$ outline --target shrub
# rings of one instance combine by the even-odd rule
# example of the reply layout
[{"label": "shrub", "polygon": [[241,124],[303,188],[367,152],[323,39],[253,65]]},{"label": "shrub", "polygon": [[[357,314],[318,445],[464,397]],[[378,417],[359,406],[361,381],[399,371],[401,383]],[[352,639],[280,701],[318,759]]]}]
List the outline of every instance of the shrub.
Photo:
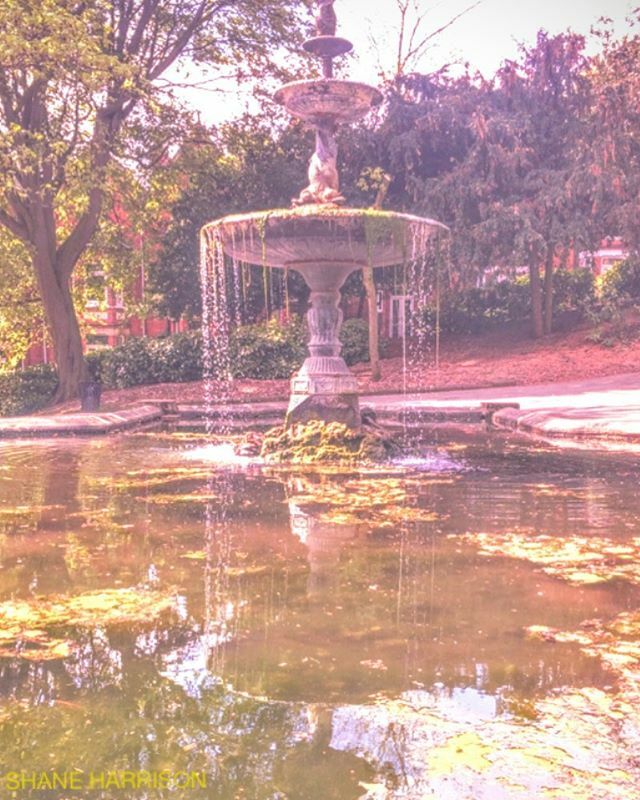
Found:
[{"label": "shrub", "polygon": [[[370,358],[369,349],[369,328],[368,321],[360,318],[350,318],[343,323],[339,336],[342,345],[341,354],[348,366],[359,363],[368,362]],[[389,348],[389,340],[381,336],[379,331],[379,342],[378,346],[380,358],[384,358]]]},{"label": "shrub", "polygon": [[31,413],[46,406],[53,396],[57,388],[58,380],[55,369],[49,365],[40,365],[19,371],[0,375],[0,416],[13,416]]},{"label": "shrub", "polygon": [[[502,280],[484,287],[474,287],[443,295],[440,306],[440,326],[442,331],[448,333],[478,333],[504,323],[526,319],[531,313],[530,281],[528,276],[520,276],[513,280]],[[595,285],[592,272],[588,269],[567,270],[559,269],[554,272],[553,297],[554,313],[576,311],[582,314],[593,304],[595,297]],[[431,327],[435,327],[436,311],[433,305],[425,311],[426,321]]]},{"label": "shrub", "polygon": [[157,382],[153,350],[153,340],[145,338],[132,337],[123,344],[105,352],[100,361],[102,381],[107,388],[125,388],[143,384],[151,384]]},{"label": "shrub", "polygon": [[178,334],[162,339],[150,340],[150,351],[154,364],[154,377],[156,382],[186,382],[202,379],[202,339],[200,331]]},{"label": "shrub", "polygon": [[121,345],[111,349],[94,352],[86,356],[90,375],[95,380],[100,380],[107,388],[124,388],[137,385],[167,382],[182,382],[196,380],[202,378],[202,369],[201,336],[199,332],[190,332],[157,339],[140,337],[131,338]]},{"label": "shrub", "polygon": [[306,355],[307,332],[301,320],[296,318],[285,324],[280,324],[277,320],[273,319],[266,323],[243,326],[235,330],[231,337],[231,363],[234,376],[240,378],[267,379],[279,379],[288,378],[300,366]]},{"label": "shrub", "polygon": [[583,312],[595,302],[595,280],[592,270],[588,268],[580,268],[573,270],[559,269],[554,272],[553,295],[553,312],[579,311]]},{"label": "shrub", "polygon": [[369,360],[368,322],[358,318],[354,318],[345,321],[342,326],[339,337],[342,344],[341,354],[347,364],[350,365],[361,362],[365,362]]},{"label": "shrub", "polygon": [[[485,287],[473,287],[456,292],[443,295],[440,305],[440,326],[442,331],[448,333],[479,333],[498,324],[524,318],[530,314],[529,278],[525,276],[512,280],[503,280]],[[432,305],[425,311],[426,321],[430,327],[434,327],[436,322],[436,307]]]},{"label": "shrub", "polygon": [[634,255],[630,257],[614,265],[600,279],[600,293],[604,302],[617,302],[629,299],[640,300],[640,258]]}]

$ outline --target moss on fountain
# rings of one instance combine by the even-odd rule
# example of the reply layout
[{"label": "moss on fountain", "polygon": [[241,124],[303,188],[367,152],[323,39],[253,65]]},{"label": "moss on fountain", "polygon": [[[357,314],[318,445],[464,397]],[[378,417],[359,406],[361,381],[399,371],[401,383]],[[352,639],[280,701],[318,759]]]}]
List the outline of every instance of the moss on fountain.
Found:
[{"label": "moss on fountain", "polygon": [[400,447],[397,441],[387,432],[373,428],[364,427],[359,430],[353,430],[338,422],[326,423],[320,420],[313,420],[305,424],[300,424],[289,427],[276,427],[266,433],[262,443],[261,454],[265,461],[273,463],[313,464],[322,463],[340,464],[373,463],[386,462],[400,453]]}]

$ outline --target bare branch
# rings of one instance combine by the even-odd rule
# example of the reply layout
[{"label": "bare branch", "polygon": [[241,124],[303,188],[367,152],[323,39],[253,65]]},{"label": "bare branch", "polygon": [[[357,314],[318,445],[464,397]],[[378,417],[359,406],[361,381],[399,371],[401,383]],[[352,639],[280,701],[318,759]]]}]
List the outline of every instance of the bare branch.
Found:
[{"label": "bare branch", "polygon": [[[447,22],[421,39],[419,43],[411,47],[413,41],[417,32],[417,28],[415,25],[410,38],[410,47],[403,59],[398,74],[402,74],[410,60],[418,58],[422,53],[427,43],[442,33],[454,24],[459,19],[484,2],[484,0],[475,0],[475,1],[453,17]],[[418,24],[422,21],[424,15],[419,19]]]}]

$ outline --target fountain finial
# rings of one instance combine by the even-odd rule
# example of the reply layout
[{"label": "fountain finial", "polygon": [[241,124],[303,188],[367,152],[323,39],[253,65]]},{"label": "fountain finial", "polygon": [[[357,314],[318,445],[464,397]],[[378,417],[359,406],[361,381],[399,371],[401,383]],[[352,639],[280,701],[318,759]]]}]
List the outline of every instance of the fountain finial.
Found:
[{"label": "fountain finial", "polygon": [[318,13],[316,19],[316,31],[318,36],[336,36],[337,19],[335,11],[333,7],[335,0],[318,0]]},{"label": "fountain finial", "polygon": [[335,0],[318,0],[318,7],[316,17],[316,36],[306,41],[303,46],[305,50],[319,56],[322,60],[324,78],[333,78],[333,59],[348,52],[352,49],[352,44],[347,40],[336,36],[337,20],[334,5]]}]

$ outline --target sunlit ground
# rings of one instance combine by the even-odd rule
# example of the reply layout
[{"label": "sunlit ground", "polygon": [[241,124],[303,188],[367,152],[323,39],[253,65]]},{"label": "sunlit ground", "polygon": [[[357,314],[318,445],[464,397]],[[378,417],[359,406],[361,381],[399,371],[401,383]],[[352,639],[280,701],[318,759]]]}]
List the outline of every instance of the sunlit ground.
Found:
[{"label": "sunlit ground", "polygon": [[[147,433],[100,440],[0,446],[0,778],[13,771],[179,770],[206,774],[207,788],[139,790],[136,796],[152,798],[376,798],[630,800],[640,784],[640,472],[632,456],[535,447],[493,436],[425,444],[424,457],[379,470],[291,470],[235,459],[224,445],[204,446],[200,434]],[[71,797],[113,798],[127,793],[87,788],[68,793]],[[54,797],[25,787],[15,797]]]}]

